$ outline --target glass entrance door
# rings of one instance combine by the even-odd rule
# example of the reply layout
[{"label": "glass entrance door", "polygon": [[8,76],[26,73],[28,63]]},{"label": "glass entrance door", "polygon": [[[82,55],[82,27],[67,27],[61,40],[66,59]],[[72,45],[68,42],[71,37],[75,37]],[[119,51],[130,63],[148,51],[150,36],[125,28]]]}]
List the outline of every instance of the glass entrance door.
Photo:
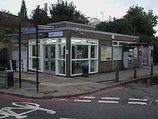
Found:
[{"label": "glass entrance door", "polygon": [[55,44],[51,44],[53,45],[45,45],[44,48],[44,72],[51,74],[55,74],[55,66],[56,68],[55,61]]}]

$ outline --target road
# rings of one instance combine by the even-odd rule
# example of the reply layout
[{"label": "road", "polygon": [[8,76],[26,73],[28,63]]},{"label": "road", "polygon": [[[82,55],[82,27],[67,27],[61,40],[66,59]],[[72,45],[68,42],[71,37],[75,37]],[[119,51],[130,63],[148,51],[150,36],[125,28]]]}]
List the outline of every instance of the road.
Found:
[{"label": "road", "polygon": [[36,99],[36,100],[6,95],[4,94],[0,94],[0,119],[2,118],[11,119],[25,119],[44,119],[42,118],[49,119],[157,119],[158,117],[158,85],[154,85],[147,87],[146,84],[140,83],[132,83],[134,84],[123,85],[125,86],[116,87],[100,91],[90,94],[81,96],[62,99],[50,99],[44,100],[46,99],[40,100]]}]

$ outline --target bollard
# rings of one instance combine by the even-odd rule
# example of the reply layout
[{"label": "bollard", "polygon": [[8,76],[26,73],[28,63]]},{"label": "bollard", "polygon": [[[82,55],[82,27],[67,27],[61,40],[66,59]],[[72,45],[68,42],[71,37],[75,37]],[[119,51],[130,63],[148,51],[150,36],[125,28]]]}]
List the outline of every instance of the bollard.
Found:
[{"label": "bollard", "polygon": [[151,63],[151,73],[149,74],[153,75],[153,63]]},{"label": "bollard", "polygon": [[151,84],[151,80],[149,79],[148,78],[146,86],[149,87]]},{"label": "bollard", "polygon": [[116,68],[116,82],[119,82],[119,69],[117,65]]},{"label": "bollard", "polygon": [[137,65],[135,63],[134,68],[134,78],[137,78]]}]

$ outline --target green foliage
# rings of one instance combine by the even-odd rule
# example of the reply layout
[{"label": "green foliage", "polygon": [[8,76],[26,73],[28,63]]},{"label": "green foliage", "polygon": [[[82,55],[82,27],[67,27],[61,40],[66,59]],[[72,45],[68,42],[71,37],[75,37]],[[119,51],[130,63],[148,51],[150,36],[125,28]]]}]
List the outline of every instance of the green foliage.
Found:
[{"label": "green foliage", "polygon": [[17,32],[17,30],[10,27],[6,27],[0,26],[0,40],[1,42],[4,38],[6,33],[7,34],[13,33]]},{"label": "green foliage", "polygon": [[52,22],[67,21],[82,23],[88,23],[88,19],[86,18],[84,14],[83,15],[80,11],[74,10],[76,9],[76,5],[75,7],[72,2],[68,3],[67,1],[65,2],[61,0],[58,0],[56,4],[52,4],[50,7],[50,17],[48,16],[47,11],[44,11],[46,10],[40,8],[40,6],[36,6],[38,7],[34,10],[33,10],[31,15],[30,15],[32,20],[36,21],[39,24],[44,24]]},{"label": "green foliage", "polygon": [[28,18],[27,13],[27,9],[25,3],[25,2],[26,1],[22,0],[21,8],[19,13],[18,14],[19,17],[24,18]]},{"label": "green foliage", "polygon": [[66,2],[68,1],[65,2],[61,0],[58,0],[56,4],[52,5],[54,4],[51,5],[50,12],[51,18],[51,22],[67,21],[69,21],[81,23],[88,23],[88,19],[79,11],[75,10],[76,9],[76,5],[75,7],[72,2],[70,3]]},{"label": "green foliage", "polygon": [[130,7],[130,8],[127,12],[127,14],[123,17],[130,23],[128,24],[132,24],[132,25],[135,29],[135,31],[141,35],[150,36],[154,35],[154,34],[156,31],[152,28],[155,27],[157,23],[157,19],[158,17],[155,15],[153,15],[153,11],[151,10],[147,11],[149,12],[147,13],[142,10],[145,10],[141,7],[136,6],[134,7]]},{"label": "green foliage", "polygon": [[95,29],[98,30],[109,32],[119,33],[122,34],[137,35],[137,33],[135,31],[134,27],[132,27],[132,25],[128,23],[128,21],[124,19],[115,19],[114,17],[113,21],[101,22],[101,23],[97,25]]},{"label": "green foliage", "polygon": [[156,31],[155,32],[154,28],[157,24],[157,21],[158,17],[155,15],[154,15],[152,10],[149,10],[148,13],[144,12],[142,7],[134,6],[136,7],[130,7],[130,8],[127,12],[127,14],[122,17],[124,18],[119,19],[115,19],[114,17],[113,21],[109,21],[103,22],[96,26],[96,29],[99,30],[109,32],[114,32],[119,33],[132,35],[136,35],[140,36],[140,40],[143,41],[144,39],[148,39],[149,40],[152,36],[153,37]]},{"label": "green foliage", "polygon": [[50,22],[50,20],[48,16],[46,11],[43,9],[41,9],[39,5],[38,5],[35,10],[32,11],[32,15],[30,16],[32,20],[36,21],[38,24],[45,24]]}]

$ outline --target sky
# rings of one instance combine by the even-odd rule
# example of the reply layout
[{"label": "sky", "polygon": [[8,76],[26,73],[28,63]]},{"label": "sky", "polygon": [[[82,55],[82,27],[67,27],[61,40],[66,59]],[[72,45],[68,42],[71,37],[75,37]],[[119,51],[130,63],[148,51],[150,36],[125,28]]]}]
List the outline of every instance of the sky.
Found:
[{"label": "sky", "polygon": [[[78,10],[87,17],[92,18],[97,18],[102,21],[108,20],[111,18],[122,18],[126,13],[130,7],[138,5],[139,7],[143,7],[144,9],[144,11],[148,12],[150,8],[152,10],[153,10],[154,15],[157,15],[158,17],[158,9],[157,4],[158,6],[158,0],[82,0],[84,1],[76,0],[64,0],[62,1],[67,1],[68,3],[73,2],[73,6],[74,4],[76,6],[76,10]],[[20,10],[22,0],[0,0],[0,10],[5,10],[15,15],[17,15]],[[32,13],[30,12],[35,9],[37,5],[40,5],[42,9],[44,7],[44,3],[47,3],[49,8],[51,4],[54,4],[58,1],[56,0],[25,0],[28,16]],[[154,29],[158,30],[158,26]],[[158,37],[158,33],[157,31],[157,35]]]}]

